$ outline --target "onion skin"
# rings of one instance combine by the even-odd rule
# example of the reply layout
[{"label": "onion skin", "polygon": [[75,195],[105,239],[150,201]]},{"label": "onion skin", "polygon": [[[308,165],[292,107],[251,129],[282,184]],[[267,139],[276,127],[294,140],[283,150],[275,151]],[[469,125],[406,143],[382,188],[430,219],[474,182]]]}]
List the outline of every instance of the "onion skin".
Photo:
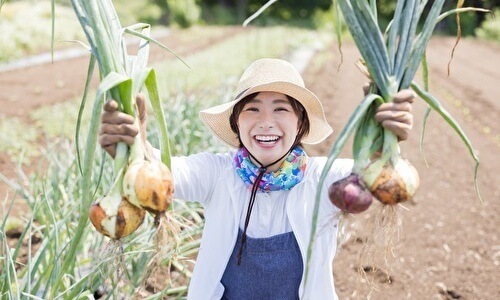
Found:
[{"label": "onion skin", "polygon": [[369,190],[365,186],[363,182],[359,178],[357,174],[352,174],[347,177],[332,184],[329,188],[329,197],[331,202],[342,211],[355,214],[360,213],[368,209],[372,202],[373,197]]},{"label": "onion skin", "polygon": [[141,159],[139,160],[133,161],[129,165],[124,175],[122,184],[123,188],[123,197],[127,200],[132,204],[138,207],[142,208],[141,201],[137,197],[134,186],[138,171],[142,167],[146,160]]},{"label": "onion skin", "polygon": [[173,194],[174,188],[172,175],[168,167],[161,162],[157,161],[145,161],[140,168],[139,168],[135,177],[134,188],[136,196],[142,208],[154,214],[164,213],[172,203],[173,199]]},{"label": "onion skin", "polygon": [[122,201],[118,210],[118,214],[116,218],[116,224],[117,226],[115,234],[118,238],[124,237],[130,234],[136,230],[142,223],[144,219],[145,215],[145,211],[131,204],[127,200],[122,200]]},{"label": "onion skin", "polygon": [[371,186],[370,185],[370,190],[375,197],[384,204],[391,205],[395,205],[412,199],[418,188],[420,183],[418,172],[407,160],[399,159],[395,166],[390,163],[386,164]]},{"label": "onion skin", "polygon": [[93,204],[90,209],[89,216],[90,219],[97,231],[104,235],[114,239],[119,239],[127,236],[136,230],[143,222],[145,215],[145,211],[131,204],[125,199],[122,198],[115,213],[107,213],[105,209],[102,206],[102,201],[106,201],[106,196],[99,201]]}]

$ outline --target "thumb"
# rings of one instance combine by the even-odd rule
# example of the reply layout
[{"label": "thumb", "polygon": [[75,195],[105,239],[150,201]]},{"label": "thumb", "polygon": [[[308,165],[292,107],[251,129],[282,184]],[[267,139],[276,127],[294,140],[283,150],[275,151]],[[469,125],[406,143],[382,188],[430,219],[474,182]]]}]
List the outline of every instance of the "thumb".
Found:
[{"label": "thumb", "polygon": [[109,99],[104,105],[103,110],[104,108],[104,111],[112,113],[118,110],[118,104],[115,100],[111,99]]},{"label": "thumb", "polygon": [[138,94],[136,97],[136,99],[137,111],[140,123],[145,123],[147,118],[146,111],[146,100],[144,94]]},{"label": "thumb", "polygon": [[137,94],[136,99],[136,107],[139,120],[140,131],[141,133],[142,140],[146,145],[147,139],[147,124],[146,103],[146,99],[144,95],[145,94]]}]

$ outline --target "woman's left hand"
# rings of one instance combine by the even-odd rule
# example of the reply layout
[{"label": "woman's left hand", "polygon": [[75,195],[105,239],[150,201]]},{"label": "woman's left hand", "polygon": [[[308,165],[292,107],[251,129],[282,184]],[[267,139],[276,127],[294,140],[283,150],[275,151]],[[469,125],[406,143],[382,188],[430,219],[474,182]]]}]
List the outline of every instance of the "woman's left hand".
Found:
[{"label": "woman's left hand", "polygon": [[382,104],[379,106],[375,115],[375,119],[385,128],[390,130],[397,135],[399,141],[406,140],[413,125],[412,104],[416,95],[411,89],[405,89],[398,92],[395,96],[392,102]]}]

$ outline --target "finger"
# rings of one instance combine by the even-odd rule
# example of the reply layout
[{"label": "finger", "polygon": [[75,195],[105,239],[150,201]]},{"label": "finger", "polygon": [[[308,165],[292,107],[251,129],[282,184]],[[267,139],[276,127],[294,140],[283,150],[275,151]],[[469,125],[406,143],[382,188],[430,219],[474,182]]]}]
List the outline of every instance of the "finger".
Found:
[{"label": "finger", "polygon": [[102,114],[102,118],[101,123],[118,124],[133,124],[134,120],[133,116],[127,114],[122,112],[116,111],[112,112],[105,112]]},{"label": "finger", "polygon": [[119,135],[129,136],[133,138],[138,134],[138,129],[135,125],[131,124],[126,124],[124,123],[118,124],[105,123],[101,125],[100,130],[100,134]]},{"label": "finger", "polygon": [[365,96],[369,94],[370,87],[370,83],[367,82],[363,84],[363,91]]},{"label": "finger", "polygon": [[104,104],[103,110],[109,112],[114,112],[118,110],[118,104],[115,100],[111,99]]},{"label": "finger", "polygon": [[377,112],[384,111],[395,111],[412,112],[412,107],[411,103],[404,101],[400,103],[392,102],[384,103],[380,105],[377,109]]},{"label": "finger", "polygon": [[136,97],[136,103],[138,111],[139,119],[141,123],[145,121],[146,121],[146,100],[144,95],[142,94],[138,94]]},{"label": "finger", "polygon": [[113,158],[115,158],[116,154],[116,144],[112,144],[114,145],[104,146],[106,147],[102,146],[101,147]]},{"label": "finger", "polygon": [[410,89],[405,89],[400,91],[394,96],[393,101],[393,102],[397,103],[401,103],[405,102],[409,103],[413,103],[414,100],[416,96],[414,91]]},{"label": "finger", "polygon": [[134,137],[126,135],[121,135],[105,134],[101,134],[99,137],[99,142],[102,148],[106,148],[111,146],[116,147],[116,144],[120,142],[124,142],[128,145],[133,145],[134,141],[135,141]]},{"label": "finger", "polygon": [[389,119],[382,122],[381,123],[383,127],[390,130],[397,136],[399,140],[405,140],[407,139],[412,126],[405,123],[403,123],[393,120]]},{"label": "finger", "polygon": [[413,124],[413,116],[411,113],[403,111],[393,111],[390,110],[386,111],[380,111],[375,114],[375,120],[380,123],[383,123],[384,121],[391,120],[397,122],[406,124],[412,126]]}]

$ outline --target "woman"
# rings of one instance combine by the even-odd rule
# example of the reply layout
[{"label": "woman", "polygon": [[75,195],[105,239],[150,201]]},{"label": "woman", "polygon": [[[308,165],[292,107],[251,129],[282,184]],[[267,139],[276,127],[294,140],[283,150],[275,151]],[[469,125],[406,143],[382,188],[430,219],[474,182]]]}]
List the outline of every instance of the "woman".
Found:
[{"label": "woman", "polygon": [[[321,171],[326,161],[326,157],[308,157],[301,144],[318,144],[333,132],[326,120],[322,105],[316,96],[306,88],[300,75],[291,64],[283,60],[266,58],[255,61],[242,75],[233,101],[201,111],[200,118],[222,141],[236,150],[223,154],[202,153],[183,157],[173,157],[172,168],[175,185],[175,198],[199,202],[204,208],[205,224],[198,256],[188,292],[188,299],[337,299],[334,286],[332,263],[336,251],[337,209],[328,199],[327,189],[330,184],[351,174],[353,163],[352,159],[336,159],[324,184],[318,221],[319,232],[315,238],[307,283],[304,287],[304,267],[311,228],[315,195]],[[106,103],[100,131],[100,145],[113,156],[116,143],[121,141],[131,144],[138,131],[133,125],[133,118],[116,110],[116,101]],[[410,90],[398,92],[393,103],[380,105],[376,119],[397,134],[401,140],[405,140],[412,125],[411,105],[414,95]],[[139,110],[144,124],[140,130],[145,130],[144,100],[138,96]]]}]

